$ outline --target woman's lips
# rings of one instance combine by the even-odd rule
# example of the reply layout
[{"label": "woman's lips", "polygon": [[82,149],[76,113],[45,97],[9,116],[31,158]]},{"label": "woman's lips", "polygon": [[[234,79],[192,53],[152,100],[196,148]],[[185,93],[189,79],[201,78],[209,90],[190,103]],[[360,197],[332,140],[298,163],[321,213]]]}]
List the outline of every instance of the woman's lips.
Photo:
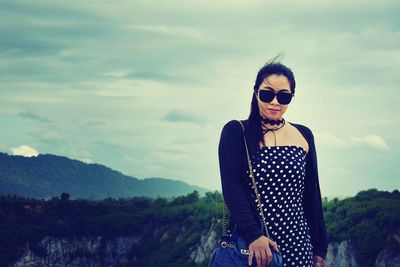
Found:
[{"label": "woman's lips", "polygon": [[267,109],[272,112],[277,112],[281,110],[278,109]]}]

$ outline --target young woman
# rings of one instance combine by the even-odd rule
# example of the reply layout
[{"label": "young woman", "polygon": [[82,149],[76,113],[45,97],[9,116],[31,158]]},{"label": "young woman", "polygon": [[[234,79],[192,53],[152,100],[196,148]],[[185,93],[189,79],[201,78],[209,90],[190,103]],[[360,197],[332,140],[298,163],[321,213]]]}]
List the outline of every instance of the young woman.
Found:
[{"label": "young woman", "polygon": [[250,266],[255,259],[258,267],[264,266],[271,261],[271,249],[279,250],[283,257],[284,266],[308,267],[313,266],[324,267],[328,241],[323,213],[318,173],[316,150],[312,131],[304,125],[288,122],[283,117],[295,93],[295,79],[291,70],[283,64],[272,60],[260,69],[255,82],[250,115],[243,123],[254,175],[260,196],[263,212],[267,222],[270,238],[262,234],[257,216],[260,216],[248,165],[243,135],[243,130],[238,120],[232,120],[226,123],[222,130],[218,150],[222,189],[223,197],[230,213],[229,228],[236,224],[237,229],[244,237],[250,251],[248,259]]}]

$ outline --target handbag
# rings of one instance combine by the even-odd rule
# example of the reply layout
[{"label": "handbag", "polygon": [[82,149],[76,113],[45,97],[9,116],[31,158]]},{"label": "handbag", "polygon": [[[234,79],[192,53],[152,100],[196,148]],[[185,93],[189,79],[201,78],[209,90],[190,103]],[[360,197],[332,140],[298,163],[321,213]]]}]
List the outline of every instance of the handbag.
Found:
[{"label": "handbag", "polygon": [[[237,230],[237,224],[235,224],[232,233],[227,234],[226,225],[226,210],[227,210],[225,202],[223,204],[223,232],[217,241],[217,245],[212,252],[208,267],[248,267],[248,259],[249,251],[246,245],[246,243],[243,237]],[[245,130],[242,122],[238,120],[242,127],[247,156],[248,163],[251,177],[257,199],[259,211],[262,218],[258,217],[262,229],[262,233],[272,240],[269,235],[266,220],[261,206],[261,202],[255,182],[245,136]],[[283,266],[283,260],[281,252],[271,249],[272,255],[272,262],[266,267],[279,267]],[[254,258],[251,266],[257,266],[256,260]]]}]

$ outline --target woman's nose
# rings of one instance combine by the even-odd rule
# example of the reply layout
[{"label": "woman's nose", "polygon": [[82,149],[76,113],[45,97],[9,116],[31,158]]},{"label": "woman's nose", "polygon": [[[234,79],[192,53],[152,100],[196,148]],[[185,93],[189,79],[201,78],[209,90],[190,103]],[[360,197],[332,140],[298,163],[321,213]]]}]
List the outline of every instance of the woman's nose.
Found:
[{"label": "woman's nose", "polygon": [[280,104],[279,103],[277,99],[277,95],[275,95],[273,99],[270,103],[276,105]]}]

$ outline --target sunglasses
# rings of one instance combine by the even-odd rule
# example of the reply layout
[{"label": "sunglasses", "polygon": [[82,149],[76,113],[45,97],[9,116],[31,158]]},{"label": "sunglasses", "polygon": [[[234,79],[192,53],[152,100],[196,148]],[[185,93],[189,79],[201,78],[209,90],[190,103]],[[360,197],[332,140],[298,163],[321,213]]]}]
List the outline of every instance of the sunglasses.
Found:
[{"label": "sunglasses", "polygon": [[294,94],[286,91],[280,91],[277,93],[271,90],[264,90],[258,89],[259,97],[260,100],[264,102],[268,103],[272,102],[276,95],[279,103],[285,105],[290,103]]}]

